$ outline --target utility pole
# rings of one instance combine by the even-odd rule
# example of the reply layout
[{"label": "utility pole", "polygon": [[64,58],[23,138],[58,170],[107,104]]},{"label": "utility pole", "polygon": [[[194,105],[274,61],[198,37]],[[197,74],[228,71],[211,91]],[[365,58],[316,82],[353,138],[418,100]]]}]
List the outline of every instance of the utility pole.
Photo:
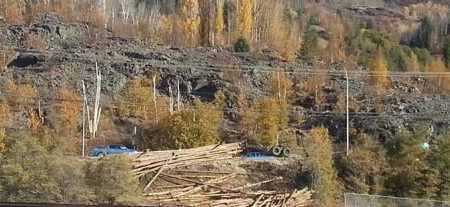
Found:
[{"label": "utility pole", "polygon": [[83,102],[82,119],[82,157],[85,157],[85,119],[86,103],[87,102],[86,97],[84,80],[82,80],[83,96]]},{"label": "utility pole", "polygon": [[346,154],[348,157],[349,153],[349,79],[348,72],[345,66],[344,68],[346,76]]}]

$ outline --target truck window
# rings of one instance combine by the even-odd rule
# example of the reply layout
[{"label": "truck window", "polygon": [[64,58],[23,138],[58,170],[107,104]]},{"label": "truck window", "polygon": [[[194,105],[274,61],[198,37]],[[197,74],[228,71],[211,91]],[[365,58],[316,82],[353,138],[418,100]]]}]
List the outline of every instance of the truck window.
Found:
[{"label": "truck window", "polygon": [[115,145],[110,145],[110,149],[119,149],[119,146]]}]

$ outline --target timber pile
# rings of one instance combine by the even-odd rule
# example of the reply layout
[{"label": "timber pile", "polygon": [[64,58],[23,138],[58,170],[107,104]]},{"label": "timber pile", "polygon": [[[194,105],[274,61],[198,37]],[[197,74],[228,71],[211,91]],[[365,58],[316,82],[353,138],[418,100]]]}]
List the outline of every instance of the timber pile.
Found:
[{"label": "timber pile", "polygon": [[251,176],[250,174],[244,173],[187,170],[183,167],[208,163],[224,159],[229,159],[243,151],[238,143],[234,143],[196,148],[195,149],[145,152],[134,159],[134,172],[145,184],[143,195],[151,201],[160,204],[190,206],[225,207],[233,206],[238,207],[297,207],[308,206],[311,202],[311,198],[312,192],[305,189],[299,191],[285,192],[262,190],[255,190],[259,187],[266,184],[271,184],[282,179],[281,177],[277,177],[259,182],[242,185],[240,181]]}]

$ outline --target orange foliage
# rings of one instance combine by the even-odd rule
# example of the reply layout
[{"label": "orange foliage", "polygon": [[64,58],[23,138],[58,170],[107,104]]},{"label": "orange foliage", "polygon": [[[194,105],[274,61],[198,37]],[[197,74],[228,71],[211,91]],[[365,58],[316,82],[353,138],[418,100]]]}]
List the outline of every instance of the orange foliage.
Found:
[{"label": "orange foliage", "polygon": [[0,5],[0,12],[3,16],[6,21],[10,23],[17,23],[22,22],[24,18],[22,13],[22,9],[20,8],[19,1],[15,0],[3,0]]},{"label": "orange foliage", "polygon": [[371,84],[374,86],[377,92],[378,93],[385,88],[388,84],[388,79],[387,75],[388,71],[387,64],[385,57],[381,51],[378,51],[373,60],[370,66],[370,70],[371,74],[370,79]]},{"label": "orange foliage", "polygon": [[313,67],[314,70],[313,73],[309,74],[309,78],[306,82],[301,85],[301,91],[309,95],[314,94],[315,97],[319,96],[322,86],[326,83],[324,65],[321,63],[316,62]]},{"label": "orange foliage", "polygon": [[10,127],[11,123],[11,117],[9,105],[4,101],[0,101],[0,128],[6,128]]},{"label": "orange foliage", "polygon": [[5,129],[1,129],[0,127],[0,153],[2,153],[5,149],[5,143],[4,143],[6,138],[6,134]]},{"label": "orange foliage", "polygon": [[57,96],[61,101],[56,102],[54,106],[56,110],[59,123],[58,123],[56,127],[56,131],[57,135],[63,139],[62,141],[66,146],[69,154],[78,154],[80,150],[79,147],[79,140],[78,127],[80,116],[82,110],[82,106],[81,97],[73,90],[68,88],[62,87],[57,91]]},{"label": "orange foliage", "polygon": [[30,110],[27,119],[27,125],[28,127],[33,133],[36,132],[41,124],[41,121],[38,114],[33,110]]},{"label": "orange foliage", "polygon": [[420,67],[417,55],[413,52],[411,52],[408,57],[406,64],[407,64],[407,70],[411,72],[418,72],[420,71]]},{"label": "orange foliage", "polygon": [[33,103],[33,99],[37,96],[37,92],[32,86],[28,85],[18,85],[11,81],[12,80],[8,80],[4,83],[4,87],[6,95],[7,100],[10,104],[11,106],[20,108],[22,109],[29,106]]}]

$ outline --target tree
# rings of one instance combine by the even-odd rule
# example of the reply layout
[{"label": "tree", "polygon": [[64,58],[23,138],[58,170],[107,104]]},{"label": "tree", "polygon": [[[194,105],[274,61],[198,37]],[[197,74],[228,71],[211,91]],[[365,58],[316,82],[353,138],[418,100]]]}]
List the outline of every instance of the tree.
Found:
[{"label": "tree", "polygon": [[261,139],[261,143],[265,146],[275,146],[277,143],[277,139],[279,127],[278,125],[279,119],[277,112],[278,104],[276,99],[272,98],[264,98],[259,103],[259,115],[257,120],[259,128],[258,133]]},{"label": "tree", "polygon": [[[431,80],[429,81],[435,83],[430,85],[430,87],[432,87],[433,92],[446,92],[450,91],[450,78],[446,77],[432,77],[427,79]],[[448,70],[445,66],[443,61],[439,58],[434,58],[433,60],[426,65],[426,71],[431,72],[437,73],[437,75],[447,72]]]},{"label": "tree", "polygon": [[92,199],[93,203],[107,203],[112,204],[133,202],[133,200],[136,195],[136,187],[138,184],[137,179],[135,179],[132,170],[132,162],[128,158],[120,156],[115,157],[111,157],[94,161],[88,162],[86,169],[86,178],[85,182],[89,189],[91,189],[94,195]]},{"label": "tree", "polygon": [[223,96],[218,92],[215,97],[217,99],[211,103],[203,103],[198,100],[195,102],[193,107],[186,107],[166,117],[150,130],[151,137],[143,142],[143,146],[155,149],[182,149],[198,147],[213,144],[219,140],[219,136],[217,132],[217,128],[222,117],[222,112]]},{"label": "tree", "polygon": [[372,61],[370,68],[370,71],[372,76],[370,77],[371,83],[376,89],[378,93],[379,92],[386,87],[388,83],[387,73],[388,73],[387,63],[385,58],[380,49],[376,54]]},{"label": "tree", "polygon": [[432,149],[429,157],[427,160],[433,168],[437,169],[438,175],[438,181],[437,185],[436,198],[439,199],[446,200],[450,199],[450,182],[448,178],[450,177],[450,173],[448,169],[450,169],[450,140],[447,135],[441,138]]},{"label": "tree", "polygon": [[341,195],[341,184],[339,183],[336,171],[333,165],[333,156],[332,158],[333,151],[327,128],[322,127],[316,127],[311,129],[304,140],[303,145],[306,157],[305,164],[308,170],[311,171],[313,180],[312,183],[315,193],[314,198],[314,202],[315,206],[338,206]]},{"label": "tree", "polygon": [[221,44],[222,44],[222,32],[224,28],[224,6],[222,2],[220,1],[216,1],[216,8],[214,33],[215,33],[215,42]]},{"label": "tree", "polygon": [[300,58],[306,61],[313,61],[314,58],[316,54],[317,48],[317,34],[315,30],[310,26],[308,26],[303,35],[303,41],[302,41],[299,53],[300,53]]},{"label": "tree", "polygon": [[67,153],[73,155],[79,154],[80,150],[80,145],[79,132],[78,128],[82,109],[81,98],[73,89],[62,87],[57,92],[57,96],[61,101],[56,102],[54,106],[56,110],[56,133],[59,137],[57,143],[64,148]]},{"label": "tree", "polygon": [[387,172],[388,177],[385,183],[386,193],[394,196],[407,197],[431,198],[436,195],[437,173],[435,169],[428,165],[427,160],[428,152],[422,149],[421,144],[425,141],[426,131],[424,130],[418,130],[417,132],[411,133],[404,132],[397,135],[395,139],[387,143],[387,155],[390,168]]},{"label": "tree", "polygon": [[6,128],[10,127],[11,123],[11,117],[10,108],[7,102],[5,101],[0,101],[0,129],[2,128]]},{"label": "tree", "polygon": [[420,66],[418,58],[416,54],[412,51],[411,51],[408,57],[407,66],[407,70],[411,72],[420,72]]},{"label": "tree", "polygon": [[239,37],[243,37],[248,40],[252,39],[251,38],[252,27],[253,15],[253,0],[241,0],[240,7],[239,5],[238,12],[237,24],[238,26],[238,35]]},{"label": "tree", "polygon": [[32,102],[33,104],[33,100],[37,95],[37,91],[30,85],[20,85],[16,84],[10,80],[8,80],[4,83],[4,87],[7,101],[9,102],[11,106],[16,107],[20,109],[24,109],[30,106]]},{"label": "tree", "polygon": [[346,189],[349,189],[351,192],[369,194],[381,194],[383,189],[383,175],[384,171],[387,166],[385,155],[385,150],[377,140],[367,135],[360,135],[356,140],[354,146],[353,145],[348,156],[343,156],[342,161],[341,177],[344,179]]},{"label": "tree", "polygon": [[195,46],[198,42],[198,34],[199,30],[198,30],[200,23],[199,9],[198,0],[182,0],[181,3],[181,8],[183,20],[183,36],[185,41],[184,44],[188,46]]},{"label": "tree", "polygon": [[250,52],[250,46],[246,38],[242,37],[239,37],[236,43],[235,44],[235,52]]},{"label": "tree", "polygon": [[448,38],[446,38],[444,44],[443,52],[443,56],[444,62],[446,67],[449,68],[450,64],[450,39]]},{"label": "tree", "polygon": [[0,128],[0,154],[5,151],[5,145],[6,133],[4,129]]},{"label": "tree", "polygon": [[61,158],[61,155],[50,154],[41,146],[37,139],[26,134],[21,133],[17,133],[6,139],[6,149],[0,157],[0,175],[3,179],[0,179],[0,202],[18,202],[41,203],[78,203],[85,202],[89,196],[89,190],[83,186],[83,182],[84,174],[81,170],[80,162],[74,159],[67,157]]},{"label": "tree", "polygon": [[427,17],[423,17],[425,18],[422,18],[420,27],[418,31],[417,35],[415,39],[412,43],[412,45],[421,48],[425,48],[431,50],[432,48],[432,37],[434,30],[434,26],[430,19]]}]

